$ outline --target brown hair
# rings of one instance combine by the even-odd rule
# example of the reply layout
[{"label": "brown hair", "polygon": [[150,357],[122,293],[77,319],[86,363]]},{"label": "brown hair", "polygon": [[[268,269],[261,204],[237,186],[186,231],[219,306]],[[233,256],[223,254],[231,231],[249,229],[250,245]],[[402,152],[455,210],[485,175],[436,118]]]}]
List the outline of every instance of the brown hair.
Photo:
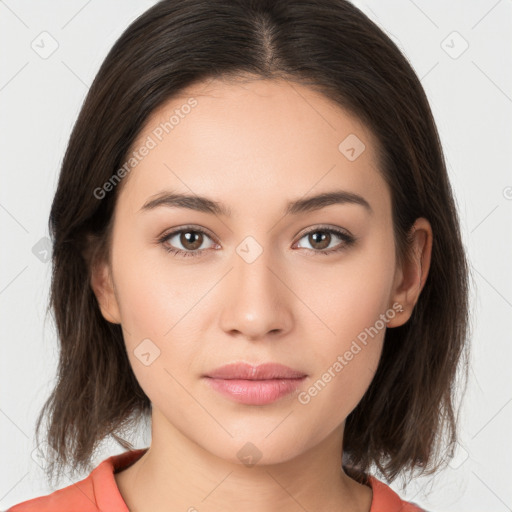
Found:
[{"label": "brown hair", "polygon": [[437,129],[423,88],[410,65],[390,38],[356,7],[344,0],[162,0],[137,18],[118,39],[104,61],[88,93],[70,137],[51,210],[49,225],[53,243],[53,268],[50,304],[54,311],[60,346],[57,384],[37,419],[37,438],[44,415],[49,419],[45,437],[54,452],[46,471],[49,477],[68,466],[89,471],[91,458],[100,441],[111,435],[125,448],[134,448],[119,433],[150,414],[151,404],[135,378],[127,356],[120,325],[105,321],[89,282],[92,264],[100,258],[108,258],[114,206],[123,182],[99,200],[94,193],[120,168],[149,114],[187,86],[211,78],[233,78],[247,76],[270,79],[282,78],[314,88],[361,120],[378,140],[379,168],[391,191],[395,243],[399,263],[408,257],[408,233],[416,218],[425,217],[432,226],[434,238],[429,276],[408,323],[386,331],[381,360],[374,379],[359,404],[347,418],[344,439],[344,464],[355,476],[375,465],[390,482],[407,469],[433,473],[451,454],[442,449],[443,438],[451,450],[457,439],[457,417],[454,407],[458,370],[463,370],[467,382],[468,294],[469,271],[459,229],[459,222]]}]

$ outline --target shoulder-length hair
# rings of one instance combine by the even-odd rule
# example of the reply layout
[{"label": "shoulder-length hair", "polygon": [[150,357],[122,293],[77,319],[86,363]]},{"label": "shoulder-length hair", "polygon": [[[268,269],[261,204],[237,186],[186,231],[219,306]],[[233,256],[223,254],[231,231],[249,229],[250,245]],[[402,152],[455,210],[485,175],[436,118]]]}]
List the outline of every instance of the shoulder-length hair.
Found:
[{"label": "shoulder-length hair", "polygon": [[47,477],[69,465],[76,470],[90,470],[91,458],[100,441],[111,435],[125,448],[134,448],[118,433],[150,415],[152,405],[135,378],[127,356],[120,325],[105,321],[90,284],[92,265],[103,258],[108,262],[114,206],[123,182],[101,197],[97,192],[121,168],[134,141],[151,112],[188,86],[207,79],[249,76],[267,79],[284,79],[312,87],[362,121],[376,137],[379,169],[390,189],[397,261],[410,257],[408,233],[416,218],[425,217],[432,226],[434,237],[429,275],[409,322],[386,331],[381,360],[375,376],[365,395],[346,420],[343,449],[345,466],[355,473],[368,471],[374,463],[389,482],[408,469],[430,474],[448,459],[457,439],[456,378],[462,369],[467,382],[468,292],[469,269],[461,238],[458,216],[435,122],[424,91],[410,64],[390,38],[362,12],[345,0],[162,0],[138,17],[115,42],[94,79],[72,131],[63,162],[49,220],[53,268],[49,308],[53,308],[60,346],[60,356],[56,386],[38,416],[36,434],[38,438],[42,420],[47,415],[46,439],[54,454],[47,467]]}]

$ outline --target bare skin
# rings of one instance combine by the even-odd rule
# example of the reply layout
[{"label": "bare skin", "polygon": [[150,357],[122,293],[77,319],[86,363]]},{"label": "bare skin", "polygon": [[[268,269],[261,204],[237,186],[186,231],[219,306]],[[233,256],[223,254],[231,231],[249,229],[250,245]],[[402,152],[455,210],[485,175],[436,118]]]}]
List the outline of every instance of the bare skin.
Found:
[{"label": "bare skin", "polygon": [[[395,259],[390,192],[378,170],[373,135],[356,119],[315,91],[289,82],[257,80],[234,83],[215,80],[193,86],[154,112],[132,148],[138,149],[150,135],[158,143],[126,177],[116,206],[111,259],[95,267],[91,282],[105,319],[122,325],[128,355],[138,381],[153,404],[151,448],[139,461],[114,476],[122,496],[132,512],[156,512],[174,510],[270,512],[314,511],[369,512],[372,500],[372,489],[353,480],[341,469],[343,436],[346,416],[356,407],[375,375],[386,330],[408,321],[428,275],[433,235],[427,219],[417,219],[414,229],[413,257],[400,266]],[[264,406],[238,403],[212,389],[202,376],[215,368],[238,360],[257,365],[268,361],[284,364],[308,375],[296,391]],[[211,198],[231,210],[231,216],[165,206],[144,210],[143,205],[164,190]],[[314,211],[284,214],[288,202],[342,189],[363,197],[372,209],[349,202],[328,205]],[[192,96],[198,103],[160,142],[155,138],[154,129]],[[382,314],[387,321],[350,360],[344,356],[365,329],[375,325]],[[355,134],[366,147],[352,162],[337,146],[350,134]],[[173,230],[193,226],[198,248],[177,233],[161,244],[157,239]],[[148,365],[142,363],[137,348],[143,339],[151,339],[149,352],[160,354]],[[238,453],[245,446],[258,459],[256,465],[248,467]],[[321,391],[308,391],[329,369],[331,377]],[[350,245],[327,228],[338,228],[357,239]],[[164,246],[202,254],[194,257],[170,254]],[[344,357],[341,371],[332,370],[340,355]],[[325,234],[324,245],[309,233]],[[242,254],[258,255],[250,263]],[[249,245],[240,243],[252,236]]]}]

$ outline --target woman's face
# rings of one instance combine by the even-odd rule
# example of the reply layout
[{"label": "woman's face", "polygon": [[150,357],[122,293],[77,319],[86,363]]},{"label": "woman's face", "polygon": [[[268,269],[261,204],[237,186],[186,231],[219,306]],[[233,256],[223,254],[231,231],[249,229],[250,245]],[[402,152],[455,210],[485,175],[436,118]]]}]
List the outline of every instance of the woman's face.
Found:
[{"label": "woman's face", "polygon": [[[152,114],[131,150],[134,168],[127,173],[116,206],[112,240],[111,269],[115,294],[101,304],[105,318],[122,324],[128,356],[139,383],[151,401],[160,429],[176,430],[212,454],[239,463],[247,453],[265,463],[287,461],[342,431],[345,418],[358,404],[374,376],[380,356],[387,321],[401,317],[394,290],[401,274],[396,266],[389,189],[377,169],[375,140],[363,125],[327,99],[303,86],[278,81],[224,82],[217,80],[193,86]],[[239,361],[254,365],[277,363],[289,367],[305,377],[273,379],[232,381],[210,378],[216,368]],[[149,204],[167,194],[189,196],[174,202],[170,200]],[[173,255],[168,248],[187,252]]]}]

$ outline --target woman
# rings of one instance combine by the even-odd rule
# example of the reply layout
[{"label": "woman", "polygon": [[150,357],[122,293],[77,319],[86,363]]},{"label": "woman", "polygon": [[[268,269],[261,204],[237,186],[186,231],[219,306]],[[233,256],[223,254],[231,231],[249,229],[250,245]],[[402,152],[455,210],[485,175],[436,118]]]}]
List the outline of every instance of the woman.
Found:
[{"label": "woman", "polygon": [[[48,415],[49,478],[63,473],[67,467],[86,470],[100,441],[111,435],[128,451],[105,460],[80,482],[12,507],[11,512],[77,510],[135,511],[244,509],[255,510],[419,511],[419,505],[406,502],[369,470],[378,470],[388,482],[407,472],[433,473],[447,460],[457,438],[452,391],[458,368],[465,355],[468,319],[468,268],[439,137],[426,96],[413,70],[392,41],[359,10],[346,1],[162,0],[133,22],[110,50],[91,87],[70,138],[50,216],[54,268],[51,299],[61,344],[59,380],[38,421]],[[142,418],[151,419],[151,446],[137,451],[121,437]]]}]

